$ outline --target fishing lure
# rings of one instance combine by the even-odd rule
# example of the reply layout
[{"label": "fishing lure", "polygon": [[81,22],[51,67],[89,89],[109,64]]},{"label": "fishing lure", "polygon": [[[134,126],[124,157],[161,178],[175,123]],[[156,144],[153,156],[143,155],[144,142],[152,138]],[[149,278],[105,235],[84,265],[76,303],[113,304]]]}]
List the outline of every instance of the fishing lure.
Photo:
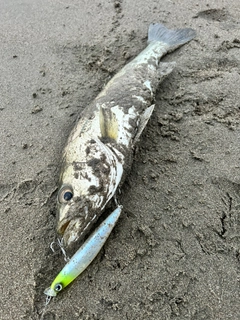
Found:
[{"label": "fishing lure", "polygon": [[97,255],[103,246],[117,222],[122,210],[122,206],[118,206],[99,226],[89,237],[64,267],[57,276],[54,280],[49,288],[45,289],[44,293],[49,297],[54,297],[75,279],[79,275],[83,272],[94,259]]}]

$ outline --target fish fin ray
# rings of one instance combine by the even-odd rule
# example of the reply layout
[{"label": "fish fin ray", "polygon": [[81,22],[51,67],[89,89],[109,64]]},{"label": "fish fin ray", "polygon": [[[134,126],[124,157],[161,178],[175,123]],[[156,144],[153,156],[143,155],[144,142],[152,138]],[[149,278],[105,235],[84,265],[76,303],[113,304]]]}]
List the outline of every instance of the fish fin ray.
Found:
[{"label": "fish fin ray", "polygon": [[155,24],[151,24],[149,27],[148,34],[148,43],[155,41],[163,42],[169,46],[169,51],[175,50],[175,49],[191,40],[196,37],[196,31],[190,28],[171,30],[167,28],[163,25],[158,23]]},{"label": "fish fin ray", "polygon": [[157,70],[158,75],[159,83],[161,82],[172,72],[176,65],[176,62],[160,62],[159,66]]},{"label": "fish fin ray", "polygon": [[100,105],[99,112],[99,117],[101,136],[103,138],[109,138],[114,140],[117,141],[118,135],[118,121],[116,116],[112,111],[110,108],[105,108],[104,106]]},{"label": "fish fin ray", "polygon": [[155,106],[155,104],[154,104],[150,106],[149,106],[140,117],[140,121],[137,132],[133,140],[133,145],[137,142],[139,138],[147,124],[151,116]]}]

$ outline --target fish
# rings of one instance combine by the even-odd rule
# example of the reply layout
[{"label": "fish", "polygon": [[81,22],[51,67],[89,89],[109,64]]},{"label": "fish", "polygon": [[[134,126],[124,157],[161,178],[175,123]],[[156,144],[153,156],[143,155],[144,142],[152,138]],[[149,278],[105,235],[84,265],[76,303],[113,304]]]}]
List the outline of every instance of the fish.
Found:
[{"label": "fish", "polygon": [[[116,224],[120,216],[123,207],[119,205],[95,230],[77,251],[59,273],[48,288],[44,290],[44,294],[45,294],[49,297],[54,297],[67,286],[87,268],[97,255],[105,243],[110,234],[112,230]],[[47,301],[48,304],[48,298]]]},{"label": "fish", "polygon": [[159,62],[163,56],[195,38],[196,32],[190,28],[172,30],[159,23],[152,23],[148,30],[148,45],[143,51],[116,73],[92,102],[84,109],[69,136],[63,152],[57,199],[57,231],[62,238],[64,247],[68,250],[73,250],[90,230],[93,225],[111,203],[117,191],[122,185],[132,165],[134,147],[153,112],[155,105],[155,97],[158,86],[165,77],[170,74],[175,66],[175,62]]}]

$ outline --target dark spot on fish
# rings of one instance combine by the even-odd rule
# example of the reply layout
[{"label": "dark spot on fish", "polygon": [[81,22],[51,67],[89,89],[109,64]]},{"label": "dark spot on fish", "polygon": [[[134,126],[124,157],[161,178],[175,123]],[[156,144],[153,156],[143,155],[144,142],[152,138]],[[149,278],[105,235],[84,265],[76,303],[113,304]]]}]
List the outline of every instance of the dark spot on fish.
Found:
[{"label": "dark spot on fish", "polygon": [[74,178],[77,179],[79,178],[79,173],[77,172],[74,173]]},{"label": "dark spot on fish", "polygon": [[104,165],[101,170],[103,174],[108,175],[109,175],[110,171],[109,165],[108,167],[104,167]]},{"label": "dark spot on fish", "polygon": [[109,144],[114,143],[116,142],[115,139],[114,139],[107,137],[101,137],[100,140],[102,143],[106,144],[111,143]]},{"label": "dark spot on fish", "polygon": [[109,175],[110,171],[110,167],[107,161],[107,158],[105,154],[103,152],[100,157],[101,163],[99,165],[99,170],[105,175]]},{"label": "dark spot on fish", "polygon": [[107,161],[106,160],[106,156],[103,152],[100,157],[100,160],[103,162]]},{"label": "dark spot on fish", "polygon": [[82,163],[83,164],[82,162],[77,162],[75,161],[71,164],[73,165],[73,169],[76,171],[79,171],[83,169]]},{"label": "dark spot on fish", "polygon": [[134,128],[131,127],[127,128],[129,127],[124,127],[125,131],[129,132],[130,134],[135,131]]},{"label": "dark spot on fish", "polygon": [[94,117],[95,117],[93,113],[89,115],[88,118],[90,120],[94,119]]},{"label": "dark spot on fish", "polygon": [[87,165],[92,167],[93,168],[94,168],[98,165],[101,160],[96,158],[93,158],[87,162]]},{"label": "dark spot on fish", "polygon": [[[127,159],[128,159],[130,153],[131,155],[131,152],[129,152],[129,148],[124,145],[124,144],[119,143],[117,144],[116,144],[112,146],[108,145],[108,146],[115,155],[118,161],[121,163],[123,162],[121,157],[120,154],[124,155],[125,159],[124,157],[124,163],[128,163]],[[118,150],[118,152],[115,151]],[[126,158],[126,162],[125,160]]]},{"label": "dark spot on fish", "polygon": [[134,131],[137,127],[137,123],[138,119],[134,118],[129,118],[129,122],[128,120],[130,126],[131,126],[132,129],[133,127]]},{"label": "dark spot on fish", "polygon": [[85,175],[82,177],[88,180],[89,181],[91,181],[91,179],[86,172]]},{"label": "dark spot on fish", "polygon": [[92,144],[96,143],[97,142],[93,139],[91,139],[90,142]]},{"label": "dark spot on fish", "polygon": [[93,172],[96,177],[101,177],[100,167],[101,163],[101,160],[96,158],[92,158],[94,159],[89,160],[87,163],[88,166],[92,167]]},{"label": "dark spot on fish", "polygon": [[89,194],[94,194],[102,191],[103,187],[101,184],[99,187],[94,186],[96,185],[91,185],[88,190],[89,192]]},{"label": "dark spot on fish", "polygon": [[87,156],[90,152],[90,147],[88,145],[85,151],[86,153]]},{"label": "dark spot on fish", "polygon": [[80,172],[79,173],[79,179],[83,179],[84,181],[84,179],[90,181],[91,181],[91,179],[88,175],[87,172],[82,171]]}]

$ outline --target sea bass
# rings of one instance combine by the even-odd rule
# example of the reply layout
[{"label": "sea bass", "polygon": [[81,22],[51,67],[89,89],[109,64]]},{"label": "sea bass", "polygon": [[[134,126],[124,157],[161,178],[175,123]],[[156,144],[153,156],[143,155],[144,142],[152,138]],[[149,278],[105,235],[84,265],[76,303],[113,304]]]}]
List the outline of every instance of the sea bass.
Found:
[{"label": "sea bass", "polygon": [[123,183],[125,176],[132,164],[133,147],[144,129],[154,109],[154,102],[156,90],[159,84],[174,68],[175,63],[160,63],[160,58],[169,52],[188,42],[196,36],[195,31],[189,28],[174,30],[170,30],[161,24],[151,24],[148,33],[148,45],[138,56],[125,66],[113,77],[90,105],[84,109],[70,135],[63,153],[62,165],[60,177],[60,187],[57,199],[58,206],[57,223],[58,233],[62,235],[64,245],[67,250],[73,248],[74,244],[81,240],[92,225],[99,217],[115,194],[118,187]]}]

